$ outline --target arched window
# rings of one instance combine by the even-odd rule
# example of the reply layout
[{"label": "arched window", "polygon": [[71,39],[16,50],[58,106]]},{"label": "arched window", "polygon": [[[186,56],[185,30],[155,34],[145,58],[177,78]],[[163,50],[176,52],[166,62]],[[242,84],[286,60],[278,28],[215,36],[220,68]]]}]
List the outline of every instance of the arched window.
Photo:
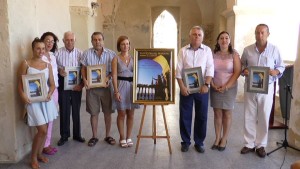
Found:
[{"label": "arched window", "polygon": [[177,24],[173,16],[166,10],[164,10],[157,18],[154,23],[153,34],[153,44],[154,48],[174,48],[174,54],[175,60],[176,62],[177,50],[177,32],[178,32],[177,28]]}]

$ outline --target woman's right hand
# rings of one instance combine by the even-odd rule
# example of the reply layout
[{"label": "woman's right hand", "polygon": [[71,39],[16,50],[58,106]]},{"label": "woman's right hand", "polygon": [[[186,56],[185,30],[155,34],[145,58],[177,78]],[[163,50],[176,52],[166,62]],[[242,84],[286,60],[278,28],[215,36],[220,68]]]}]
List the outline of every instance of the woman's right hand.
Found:
[{"label": "woman's right hand", "polygon": [[24,92],[21,97],[24,103],[27,104],[31,104],[31,101],[30,100]]},{"label": "woman's right hand", "polygon": [[118,92],[116,93],[115,94],[115,100],[119,102],[121,101],[121,97],[119,92]]}]

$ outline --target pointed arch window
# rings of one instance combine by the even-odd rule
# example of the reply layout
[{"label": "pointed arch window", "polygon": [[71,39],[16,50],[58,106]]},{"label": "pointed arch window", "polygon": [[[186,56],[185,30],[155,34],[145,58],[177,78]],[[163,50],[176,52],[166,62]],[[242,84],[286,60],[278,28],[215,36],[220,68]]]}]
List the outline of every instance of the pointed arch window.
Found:
[{"label": "pointed arch window", "polygon": [[[178,45],[177,38],[177,32],[178,32],[177,28],[177,24],[174,18],[171,13],[170,13],[166,10],[164,10],[157,18],[154,23],[153,34],[153,44],[154,48],[174,48],[175,56],[178,56],[177,55],[177,43]],[[176,57],[175,58],[176,61]]]}]

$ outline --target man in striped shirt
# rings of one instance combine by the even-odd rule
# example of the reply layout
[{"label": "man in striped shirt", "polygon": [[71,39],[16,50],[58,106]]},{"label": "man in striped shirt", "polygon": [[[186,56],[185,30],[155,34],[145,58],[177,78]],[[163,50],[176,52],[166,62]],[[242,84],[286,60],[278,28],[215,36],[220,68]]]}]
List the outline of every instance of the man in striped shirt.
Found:
[{"label": "man in striped shirt", "polygon": [[[91,116],[90,120],[93,134],[91,138],[88,143],[89,146],[94,146],[98,141],[97,133],[98,119],[99,114],[101,109],[104,114],[104,118],[106,130],[106,136],[104,140],[111,145],[115,144],[115,140],[110,135],[111,123],[112,103],[111,89],[109,86],[109,80],[111,76],[111,63],[114,56],[116,56],[116,53],[104,47],[104,35],[100,32],[94,32],[91,37],[91,40],[93,47],[88,49],[83,52],[83,56],[81,61],[82,65],[82,75],[84,84],[87,90],[86,97],[86,110]],[[89,83],[87,79],[87,66],[101,65],[99,64],[106,64],[106,86],[104,87],[90,88]]]},{"label": "man in striped shirt", "polygon": [[83,83],[77,85],[71,90],[64,90],[64,78],[67,74],[64,67],[76,67],[80,66],[80,58],[82,54],[82,51],[74,47],[75,41],[75,36],[73,32],[65,32],[63,40],[65,46],[59,49],[56,55],[57,57],[57,63],[59,71],[59,96],[60,118],[60,133],[61,137],[57,144],[61,146],[65,144],[70,136],[70,118],[71,110],[72,108],[73,132],[73,140],[80,142],[85,142],[85,138],[81,137],[80,114],[80,110],[82,93]]}]

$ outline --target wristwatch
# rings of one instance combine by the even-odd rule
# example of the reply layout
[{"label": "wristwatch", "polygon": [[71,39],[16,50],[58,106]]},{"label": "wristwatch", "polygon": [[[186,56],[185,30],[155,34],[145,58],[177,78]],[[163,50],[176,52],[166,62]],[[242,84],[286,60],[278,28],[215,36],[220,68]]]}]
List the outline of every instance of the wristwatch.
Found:
[{"label": "wristwatch", "polygon": [[208,83],[203,84],[205,85],[209,88],[210,88],[210,84]]}]

